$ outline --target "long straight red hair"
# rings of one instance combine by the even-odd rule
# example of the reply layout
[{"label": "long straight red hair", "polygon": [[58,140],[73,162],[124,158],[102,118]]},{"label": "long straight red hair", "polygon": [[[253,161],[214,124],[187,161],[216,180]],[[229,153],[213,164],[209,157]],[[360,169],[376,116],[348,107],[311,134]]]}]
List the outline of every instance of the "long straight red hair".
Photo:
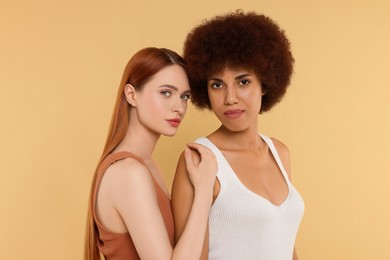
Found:
[{"label": "long straight red hair", "polygon": [[119,88],[106,142],[101,156],[99,160],[98,165],[95,171],[91,187],[88,209],[85,244],[84,260],[100,260],[100,254],[97,246],[97,242],[99,238],[99,233],[93,215],[93,198],[96,188],[97,170],[102,162],[116,147],[123,139],[126,135],[129,122],[129,105],[124,96],[124,89],[126,84],[132,84],[136,90],[141,90],[151,77],[165,67],[176,64],[186,70],[183,58],[175,52],[170,49],[149,47],[142,49],[133,55],[127,64],[123,73]]}]

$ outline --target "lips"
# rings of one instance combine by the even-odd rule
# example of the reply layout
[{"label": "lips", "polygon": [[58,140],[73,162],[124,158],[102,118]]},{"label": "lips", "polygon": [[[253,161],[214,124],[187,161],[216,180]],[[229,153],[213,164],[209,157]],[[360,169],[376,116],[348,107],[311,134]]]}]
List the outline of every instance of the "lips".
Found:
[{"label": "lips", "polygon": [[228,110],[224,112],[224,114],[227,118],[231,119],[235,119],[240,117],[244,112],[243,110],[239,109],[235,109],[233,110]]},{"label": "lips", "polygon": [[173,118],[175,119],[168,119],[167,121],[170,125],[174,127],[178,127],[180,125],[181,119],[177,118]]}]

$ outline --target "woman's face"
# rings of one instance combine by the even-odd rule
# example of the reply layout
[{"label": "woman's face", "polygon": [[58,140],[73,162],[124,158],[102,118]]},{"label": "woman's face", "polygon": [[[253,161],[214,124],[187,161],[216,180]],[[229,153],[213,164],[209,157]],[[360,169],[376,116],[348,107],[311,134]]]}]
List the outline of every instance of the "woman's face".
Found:
[{"label": "woman's face", "polygon": [[188,99],[190,98],[190,90],[187,76],[183,68],[178,65],[171,65],[164,68],[154,75],[142,88],[142,90],[136,91],[135,95],[136,105],[135,109],[136,109],[140,123],[150,130],[156,133],[171,136],[175,135],[178,127],[186,112]]},{"label": "woman's face", "polygon": [[262,91],[262,87],[260,82],[254,72],[246,69],[238,69],[226,68],[221,71],[210,76],[207,83],[208,94],[212,109],[215,114],[221,122],[223,126],[231,131],[242,131],[254,127],[257,132],[258,115],[261,107]]}]

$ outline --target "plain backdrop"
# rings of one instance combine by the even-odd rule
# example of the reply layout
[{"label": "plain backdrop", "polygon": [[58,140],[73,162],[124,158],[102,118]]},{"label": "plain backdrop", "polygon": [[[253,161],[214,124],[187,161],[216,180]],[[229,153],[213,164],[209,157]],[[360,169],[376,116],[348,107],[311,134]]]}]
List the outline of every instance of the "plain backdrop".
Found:
[{"label": "plain backdrop", "polygon": [[[123,69],[129,58],[139,49],[147,46],[166,47],[181,53],[184,39],[189,30],[206,18],[238,9],[263,13],[273,18],[286,32],[291,41],[296,63],[292,83],[283,101],[271,111],[260,116],[259,128],[262,133],[280,139],[291,149],[293,182],[304,198],[306,207],[305,215],[298,234],[296,247],[301,260],[390,260],[390,158],[389,154],[390,140],[390,68],[390,5],[388,1],[349,0],[305,1],[257,0],[191,1],[167,0],[163,1],[77,0],[7,1],[1,0],[0,8],[0,259],[82,259],[82,253],[87,203],[92,176],[104,144],[117,89]],[[191,106],[187,115],[175,138],[162,138],[154,155],[159,164],[170,188],[178,157],[186,144],[199,136],[208,134],[218,126],[217,119],[208,111],[198,111]]]}]

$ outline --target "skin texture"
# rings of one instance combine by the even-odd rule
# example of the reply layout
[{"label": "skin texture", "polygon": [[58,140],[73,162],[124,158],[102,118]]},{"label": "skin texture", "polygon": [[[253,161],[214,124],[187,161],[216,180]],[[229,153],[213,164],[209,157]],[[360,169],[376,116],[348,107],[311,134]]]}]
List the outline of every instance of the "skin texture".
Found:
[{"label": "skin texture", "polygon": [[[130,84],[126,85],[124,92],[127,102],[131,105],[128,130],[125,137],[113,152],[128,151],[142,158],[146,163],[148,167],[131,158],[121,160],[111,165],[107,170],[101,182],[98,193],[96,209],[98,217],[105,227],[115,233],[124,233],[129,232],[141,259],[199,259],[206,230],[209,210],[212,202],[212,194],[217,168],[215,157],[208,148],[195,144],[189,144],[182,159],[186,162],[189,179],[194,188],[194,202],[190,207],[189,219],[183,231],[183,235],[174,248],[170,244],[166,228],[156,200],[156,194],[152,177],[156,180],[159,186],[169,195],[161,173],[151,156],[161,134],[171,136],[176,133],[179,121],[183,119],[186,111],[189,94],[189,84],[184,69],[177,65],[172,65],[164,68],[152,77],[139,92]],[[196,161],[192,160],[190,148],[197,152],[201,159]]]},{"label": "skin texture", "polygon": [[[242,183],[250,190],[276,205],[282,204],[288,196],[288,186],[268,146],[258,135],[258,114],[260,110],[263,92],[260,80],[256,77],[254,72],[246,69],[224,68],[223,70],[210,76],[207,82],[208,94],[213,112],[221,122],[221,126],[207,137],[220,149]],[[180,156],[172,189],[172,204],[175,223],[175,239],[178,240],[181,236],[189,215],[190,209],[194,196],[194,190],[189,179],[183,156]],[[291,180],[290,159],[288,148],[280,141],[272,139],[288,174]],[[208,259],[208,234],[206,233],[201,259]],[[213,201],[217,198],[220,188],[218,180],[214,185],[213,196]],[[193,152],[193,161],[199,160],[199,156]],[[294,260],[298,259],[294,251]],[[257,174],[249,174],[254,172]]]}]

